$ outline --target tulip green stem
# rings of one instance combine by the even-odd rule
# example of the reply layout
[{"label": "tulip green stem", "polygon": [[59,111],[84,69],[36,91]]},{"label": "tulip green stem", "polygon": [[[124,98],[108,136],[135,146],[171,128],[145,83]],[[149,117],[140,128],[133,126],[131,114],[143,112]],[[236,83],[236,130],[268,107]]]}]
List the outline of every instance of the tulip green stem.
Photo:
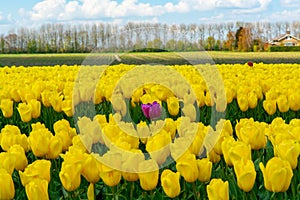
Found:
[{"label": "tulip green stem", "polygon": [[199,199],[198,194],[196,187],[195,181],[194,183],[193,181],[192,185],[194,196],[195,199],[198,200]]},{"label": "tulip green stem", "polygon": [[241,199],[246,200],[248,199],[245,192],[244,191],[242,196],[244,197]]},{"label": "tulip green stem", "polygon": [[116,200],[118,199],[116,195],[115,187],[117,186],[113,186],[112,188],[111,186],[112,191],[113,199]]},{"label": "tulip green stem", "polygon": [[254,190],[251,190],[251,199],[253,200],[257,200],[256,194],[255,194]]},{"label": "tulip green stem", "polygon": [[134,184],[134,182],[129,183],[131,184],[130,187],[130,200],[133,200]]},{"label": "tulip green stem", "polygon": [[187,199],[187,195],[186,186],[187,182],[185,180],[184,182],[184,186],[183,184],[184,190],[183,189],[184,192],[183,199]]},{"label": "tulip green stem", "polygon": [[155,198],[155,194],[154,190],[151,190],[150,193],[151,198],[149,199],[153,200]]}]

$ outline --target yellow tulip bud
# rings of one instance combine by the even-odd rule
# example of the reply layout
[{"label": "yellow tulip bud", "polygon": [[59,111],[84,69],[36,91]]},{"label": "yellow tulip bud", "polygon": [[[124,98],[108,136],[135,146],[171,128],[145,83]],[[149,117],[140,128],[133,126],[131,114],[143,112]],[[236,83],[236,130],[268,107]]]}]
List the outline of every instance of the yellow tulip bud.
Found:
[{"label": "yellow tulip bud", "polygon": [[33,124],[31,124],[32,130],[33,131],[39,130],[42,129],[46,129],[46,126],[43,124],[39,122]]},{"label": "yellow tulip bud", "polygon": [[247,98],[246,94],[241,94],[237,96],[237,100],[240,110],[244,112],[248,110],[249,103],[248,102],[248,96]]},{"label": "yellow tulip bud", "polygon": [[178,98],[172,96],[167,99],[167,104],[168,112],[173,116],[177,116],[177,115],[179,112],[179,107],[180,109]]},{"label": "yellow tulip bud", "polygon": [[289,105],[287,97],[284,95],[280,95],[277,99],[276,101],[278,109],[279,109],[279,111],[283,113],[288,111],[289,109]]},{"label": "yellow tulip bud", "polygon": [[32,113],[32,118],[36,119],[37,118],[40,116],[41,110],[41,102],[36,100],[37,99],[33,99],[29,101],[29,105],[30,104],[32,108],[32,112],[31,115]]},{"label": "yellow tulip bud", "polygon": [[13,113],[13,101],[9,99],[2,99],[1,102],[0,108],[1,108],[3,115],[5,118],[9,118],[12,117]]},{"label": "yellow tulip bud", "polygon": [[42,157],[46,155],[48,153],[50,141],[53,136],[51,132],[48,129],[44,128],[43,129],[33,130],[30,134],[28,138],[29,144],[34,155],[38,157]]},{"label": "yellow tulip bud", "polygon": [[14,145],[14,144],[18,144],[22,146],[26,152],[27,150],[28,152],[28,143],[27,138],[25,134],[21,134],[20,130],[17,126],[11,125],[5,125],[5,126],[1,131],[0,137],[1,135],[0,142],[1,146],[4,151],[9,151],[10,147]]},{"label": "yellow tulip bud", "polygon": [[263,174],[264,180],[264,185],[266,189],[272,192],[284,192],[288,190],[293,174],[292,168],[291,167],[288,161],[282,160],[283,159],[277,157],[273,157],[267,162],[266,167],[266,169],[263,164],[264,163],[260,163],[259,166]]},{"label": "yellow tulip bud", "polygon": [[225,120],[221,119],[217,124],[216,127],[216,131],[219,132],[219,136],[217,141],[213,148],[216,153],[220,155],[222,155],[222,151],[221,146],[222,143],[226,137],[232,136],[233,130],[231,123],[229,120]]},{"label": "yellow tulip bud", "polygon": [[195,182],[199,176],[197,164],[195,155],[193,154],[186,154],[178,160],[176,162],[176,168],[179,173],[184,177],[185,181],[190,182]]},{"label": "yellow tulip bud", "polygon": [[230,159],[229,154],[230,150],[235,143],[236,142],[233,137],[227,137],[225,138],[224,139],[224,140],[221,145],[222,153],[224,157],[224,159],[226,163],[228,166],[232,166],[233,165]]},{"label": "yellow tulip bud", "polygon": [[52,95],[53,92],[52,92],[48,90],[44,90],[41,94],[42,100],[42,102],[45,107],[50,107],[51,105],[50,100],[49,100]]},{"label": "yellow tulip bud", "polygon": [[102,169],[100,173],[100,176],[105,184],[111,187],[116,186],[120,182],[122,175],[120,171],[116,170],[104,165],[102,165]]},{"label": "yellow tulip bud", "polygon": [[253,109],[257,106],[258,100],[258,98],[255,92],[250,92],[248,95],[248,103],[250,108]]},{"label": "yellow tulip bud", "polygon": [[146,149],[149,153],[152,159],[156,160],[158,164],[163,164],[166,160],[167,158],[170,154],[170,148],[169,146],[171,142],[171,137],[163,128],[160,132],[152,136],[147,140]]},{"label": "yellow tulip bud", "polygon": [[15,164],[15,169],[18,170],[23,170],[27,167],[28,163],[27,157],[26,157],[24,149],[21,145],[16,144],[12,146],[11,146],[8,152],[16,158],[15,161],[14,166]]},{"label": "yellow tulip bud", "polygon": [[240,161],[243,157],[246,160],[251,160],[251,146],[244,143],[240,141],[237,141],[229,151],[229,158],[232,164],[233,164],[237,161]]},{"label": "yellow tulip bud", "polygon": [[267,99],[263,101],[263,107],[265,110],[269,115],[273,115],[276,111],[277,107],[276,109],[276,101],[274,100],[269,100]]},{"label": "yellow tulip bud", "polygon": [[32,106],[30,104],[24,103],[19,103],[18,108],[17,108],[20,115],[22,121],[25,122],[29,122],[32,118]]},{"label": "yellow tulip bud", "polygon": [[185,154],[187,153],[191,153],[189,149],[189,145],[190,147],[192,140],[191,142],[192,137],[179,137],[175,139],[173,143],[170,144],[170,150],[172,158],[176,161],[180,158]]},{"label": "yellow tulip bud", "polygon": [[292,140],[283,140],[283,141],[274,147],[274,155],[280,157],[280,158],[289,162],[292,168],[293,169],[295,169],[297,167],[298,163],[298,158],[300,154],[299,143],[296,142]]},{"label": "yellow tulip bud", "polygon": [[163,129],[167,131],[170,135],[173,140],[175,137],[177,127],[176,126],[176,122],[171,118],[167,118],[166,117],[165,122]]},{"label": "yellow tulip bud", "polygon": [[47,160],[37,160],[27,166],[24,171],[25,172],[19,171],[20,178],[23,186],[26,186],[27,184],[35,179],[41,179],[46,180],[49,184],[50,180],[50,174],[51,162]]},{"label": "yellow tulip bud", "polygon": [[209,200],[229,200],[229,188],[228,181],[224,182],[220,179],[212,179],[207,187],[207,191],[208,197]]},{"label": "yellow tulip bud", "polygon": [[189,140],[192,141],[189,148],[190,152],[196,155],[199,155],[201,153],[201,149],[203,146],[203,142],[204,138],[203,135],[199,134],[194,135],[196,136],[193,135],[185,136],[188,137],[192,138]]},{"label": "yellow tulip bud", "polygon": [[123,153],[123,158],[124,160],[122,164],[122,175],[125,180],[130,181],[137,181],[139,177],[138,176],[138,167],[139,163],[144,161],[144,156],[141,150],[138,150],[132,149],[128,155],[124,154]]},{"label": "yellow tulip bud", "polygon": [[21,100],[20,96],[18,92],[18,89],[16,87],[12,87],[9,93],[10,93],[11,98],[16,102],[20,102]]},{"label": "yellow tulip bud", "polygon": [[64,99],[62,102],[61,107],[62,105],[62,110],[68,117],[72,117],[74,113],[74,109],[73,107],[72,100],[70,99]]},{"label": "yellow tulip bud", "polygon": [[240,189],[244,190],[243,191],[247,192],[251,191],[254,185],[256,177],[256,173],[253,161],[251,160],[247,160],[241,159],[241,160],[234,163],[234,169],[237,179],[237,183]]},{"label": "yellow tulip bud", "polygon": [[123,115],[121,116],[125,116],[127,111],[127,106],[125,101],[124,98],[121,93],[117,93],[119,94],[113,94],[111,98],[111,101],[114,111],[120,112]]},{"label": "yellow tulip bud", "polygon": [[98,182],[100,178],[99,170],[97,170],[98,161],[96,159],[93,154],[88,154],[82,166],[82,170],[81,174],[84,176],[87,181],[94,184]]},{"label": "yellow tulip bud", "polygon": [[138,174],[140,182],[140,184],[143,190],[147,190],[147,191],[155,189],[158,183],[159,172],[159,168],[155,160],[151,159],[150,160],[146,160],[139,163],[138,169],[139,173]]},{"label": "yellow tulip bud", "polygon": [[79,89],[80,99],[82,102],[86,102],[91,100],[94,93],[93,90],[94,92],[95,88],[92,84],[86,84],[83,86],[79,86]]},{"label": "yellow tulip bud", "polygon": [[46,158],[51,159],[55,159],[59,157],[59,155],[62,151],[62,142],[60,138],[56,136],[52,136],[50,139],[48,149],[48,151],[46,155]]},{"label": "yellow tulip bud", "polygon": [[15,190],[13,180],[11,174],[10,174],[5,170],[0,168],[0,199],[13,199],[15,194]]},{"label": "yellow tulip bud", "polygon": [[198,176],[198,180],[202,182],[206,182],[210,180],[212,169],[212,162],[207,158],[202,158],[204,159],[197,160],[197,165],[199,174]]},{"label": "yellow tulip bud", "polygon": [[81,175],[82,165],[77,163],[65,163],[65,160],[62,165],[62,167],[59,174],[60,179],[63,186],[67,191],[73,191],[77,189],[80,185],[81,181]]},{"label": "yellow tulip bud", "polygon": [[220,155],[215,152],[213,148],[209,153],[208,156],[209,160],[214,163],[218,163],[221,159]]},{"label": "yellow tulip bud", "polygon": [[258,150],[265,147],[266,143],[266,137],[264,133],[265,131],[265,126],[262,124],[258,122],[254,122],[253,118],[249,118],[251,119],[241,119],[240,122],[238,122],[235,129],[236,129],[236,134],[239,140],[240,140],[247,144],[250,144],[251,148],[255,150]]},{"label": "yellow tulip bud", "polygon": [[214,106],[214,102],[215,104],[214,99],[215,98],[211,97],[211,95],[209,91],[208,90],[205,95],[205,99],[204,99],[206,106],[210,106],[210,107]]},{"label": "yellow tulip bud", "polygon": [[62,120],[56,121],[53,126],[54,131],[56,136],[60,138],[62,142],[62,151],[66,151],[68,148],[72,143],[72,138],[76,135],[76,130],[75,128],[71,128],[69,123],[67,120],[63,119]]},{"label": "yellow tulip bud", "polygon": [[289,108],[293,111],[298,111],[300,108],[300,96],[299,92],[295,92],[297,91],[294,92],[290,94],[289,94],[288,98]]},{"label": "yellow tulip bud", "polygon": [[1,159],[0,165],[0,169],[5,169],[11,176],[13,172],[14,171],[16,158],[15,156],[7,152],[1,152],[0,155],[0,161]]},{"label": "yellow tulip bud", "polygon": [[49,199],[48,190],[48,184],[47,180],[41,179],[33,179],[35,180],[31,180],[27,185],[26,183],[25,189],[28,200],[38,200],[42,199],[47,200]]},{"label": "yellow tulip bud", "polygon": [[56,112],[61,112],[62,110],[62,102],[63,96],[62,96],[57,93],[53,93],[49,98],[49,101],[51,105]]},{"label": "yellow tulip bud", "polygon": [[180,185],[180,181],[179,183],[180,177],[180,173],[178,172],[175,173],[168,169],[166,169],[162,172],[161,177],[161,184],[164,191],[168,197],[173,198],[179,195],[181,190]]},{"label": "yellow tulip bud", "polygon": [[152,88],[151,86],[151,90],[150,92],[155,94],[156,97],[161,100],[164,101],[169,97],[172,96],[172,92],[168,89],[162,85],[159,85],[158,84],[154,85]]}]

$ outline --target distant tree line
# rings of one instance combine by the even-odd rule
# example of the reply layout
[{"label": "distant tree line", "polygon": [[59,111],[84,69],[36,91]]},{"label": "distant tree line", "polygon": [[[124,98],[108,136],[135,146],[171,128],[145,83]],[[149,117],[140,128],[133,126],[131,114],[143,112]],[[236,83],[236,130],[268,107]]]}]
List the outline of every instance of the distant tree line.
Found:
[{"label": "distant tree line", "polygon": [[93,51],[98,52],[118,52],[130,51],[137,49],[162,49],[170,51],[195,51],[201,48],[206,50],[253,51],[263,51],[265,42],[290,30],[293,35],[299,37],[300,35],[300,22],[294,22],[257,22],[253,23],[235,22],[208,24],[186,24],[172,25],[156,23],[129,23],[124,26],[106,23],[84,24],[73,25],[59,24],[45,24],[35,29],[25,27],[10,31],[6,34],[0,35],[0,53],[84,53]]}]

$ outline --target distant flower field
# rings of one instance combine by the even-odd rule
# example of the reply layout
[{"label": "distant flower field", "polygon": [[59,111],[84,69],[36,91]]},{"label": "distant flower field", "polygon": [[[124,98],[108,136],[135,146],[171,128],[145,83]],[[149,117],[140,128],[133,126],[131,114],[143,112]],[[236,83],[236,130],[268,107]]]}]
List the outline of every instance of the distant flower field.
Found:
[{"label": "distant flower field", "polygon": [[76,66],[59,65],[55,66],[9,67],[0,68],[0,159],[0,199],[166,199],[170,198],[189,199],[300,199],[300,187],[300,68],[300,64],[266,64],[249,62],[245,64],[195,65],[152,66],[148,65]]}]

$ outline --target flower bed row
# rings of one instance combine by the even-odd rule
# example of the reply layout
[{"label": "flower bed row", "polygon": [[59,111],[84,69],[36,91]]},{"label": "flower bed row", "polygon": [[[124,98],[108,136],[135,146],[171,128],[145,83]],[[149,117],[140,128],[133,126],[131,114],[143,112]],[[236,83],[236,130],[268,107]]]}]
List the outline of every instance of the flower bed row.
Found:
[{"label": "flower bed row", "polygon": [[299,198],[300,188],[300,169],[298,164],[300,151],[300,115],[299,66],[287,64],[269,65],[260,63],[250,67],[246,65],[190,66],[131,66],[127,65],[90,67],[66,66],[24,68],[20,67],[6,67],[0,69],[0,78],[6,81],[0,84],[0,129],[0,161],[0,199],[63,199],[138,199],[176,198],[181,199],[235,199],[239,198],[262,199],[278,198],[293,199]]}]

